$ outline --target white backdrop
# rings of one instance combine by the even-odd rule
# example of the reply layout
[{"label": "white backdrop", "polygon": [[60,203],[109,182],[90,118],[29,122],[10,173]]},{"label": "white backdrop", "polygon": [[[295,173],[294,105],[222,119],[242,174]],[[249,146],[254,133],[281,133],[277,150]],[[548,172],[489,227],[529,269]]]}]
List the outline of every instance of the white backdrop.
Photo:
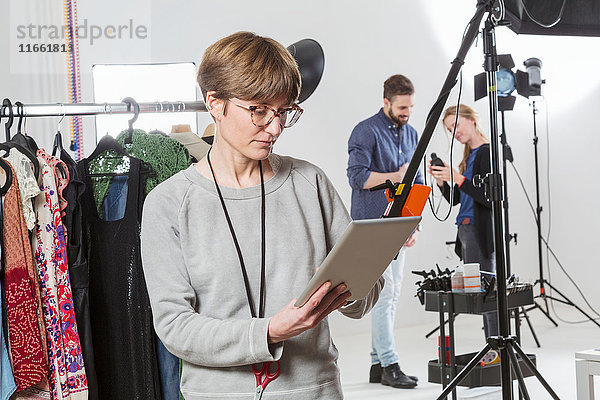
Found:
[{"label": "white backdrop", "polygon": [[[416,86],[416,105],[410,123],[421,132],[427,114],[439,91],[458,48],[464,28],[474,12],[475,0],[382,1],[306,0],[302,2],[246,1],[209,2],[142,0],[127,2],[106,0],[102,2],[79,1],[79,22],[87,18],[90,24],[119,24],[132,20],[147,27],[148,35],[144,40],[99,40],[93,44],[81,42],[82,95],[84,101],[92,101],[91,65],[108,62],[129,63],[199,61],[205,48],[219,38],[239,30],[248,30],[277,39],[286,46],[303,38],[315,38],[324,48],[326,60],[324,76],[315,93],[303,105],[305,112],[299,123],[278,140],[276,152],[310,160],[325,169],[349,208],[350,191],[345,174],[348,136],[356,123],[377,112],[382,103],[382,83],[390,74],[401,73],[411,78]],[[512,54],[519,69],[526,58],[537,57],[543,60],[542,76],[548,80],[542,89],[546,100],[539,102],[538,127],[544,235],[551,223],[550,243],[567,270],[595,306],[600,308],[600,295],[597,289],[598,265],[594,248],[599,244],[596,228],[600,222],[597,204],[598,193],[594,163],[598,151],[597,114],[600,109],[598,38],[571,38],[544,36],[517,36],[505,28],[498,28],[498,52]],[[434,321],[436,316],[425,313],[413,295],[417,278],[408,272],[412,269],[430,269],[438,263],[443,266],[455,266],[457,262],[444,242],[455,238],[454,220],[438,224],[427,208],[424,213],[425,229],[416,246],[408,251],[404,290],[398,312],[398,326]],[[67,101],[65,70],[59,65],[39,64],[37,71],[24,73],[11,70],[9,61],[15,50],[13,42],[0,41],[0,48],[6,56],[0,65],[0,95],[26,103]],[[513,270],[523,280],[534,281],[538,275],[536,231],[532,214],[512,168],[508,175],[511,232],[518,232],[518,246],[511,245]],[[532,111],[527,100],[519,96],[514,110],[506,114],[507,135],[526,188],[535,202]],[[471,50],[463,74],[463,101],[474,106],[487,122],[487,100],[473,103],[472,76],[482,70],[482,50],[480,46]],[[50,145],[57,120],[39,119],[28,123],[31,133],[41,145]],[[550,265],[552,283],[582,306],[583,301],[553,261]],[[370,329],[367,321],[347,321],[335,316],[332,324],[340,334]],[[95,136],[93,119],[84,118],[84,144],[86,155],[93,151]],[[439,127],[428,151],[446,155],[449,142]],[[0,27],[2,37],[14,37],[7,13],[2,13]],[[60,8],[45,13],[56,24],[62,24]],[[201,130],[209,121],[207,114],[198,115]],[[581,319],[579,314],[572,312],[562,317],[572,320]],[[548,181],[551,188],[551,220],[548,200]],[[458,91],[453,91],[450,102],[455,103]],[[462,151],[458,146],[455,151],[458,159]]]}]

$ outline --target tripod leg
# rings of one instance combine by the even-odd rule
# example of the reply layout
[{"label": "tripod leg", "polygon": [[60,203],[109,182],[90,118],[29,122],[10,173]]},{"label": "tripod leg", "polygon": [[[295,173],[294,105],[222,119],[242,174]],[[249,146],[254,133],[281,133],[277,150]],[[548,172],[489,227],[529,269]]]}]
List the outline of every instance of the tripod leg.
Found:
[{"label": "tripod leg", "polygon": [[535,341],[538,348],[542,347],[541,346],[540,343],[536,334],[526,311],[523,306],[521,312],[523,315],[529,327],[533,337]]},{"label": "tripod leg", "polygon": [[[584,315],[592,322],[598,326],[599,327],[600,327],[600,323],[593,318],[563,294],[558,290],[553,287],[550,283],[546,282],[547,285],[567,301],[568,302],[564,303],[570,305],[574,307]],[[553,299],[556,300],[560,300],[558,299]]]},{"label": "tripod leg", "polygon": [[458,385],[468,374],[480,361],[483,356],[491,349],[491,345],[488,343],[480,352],[476,354],[454,379],[452,380],[437,399],[437,400],[441,400],[447,397],[450,392],[454,390]]},{"label": "tripod leg", "polygon": [[437,331],[439,330],[439,325],[425,335],[426,338],[428,338],[432,335]]},{"label": "tripod leg", "polygon": [[544,310],[537,302],[534,302],[534,305],[528,309],[526,309],[526,311],[530,311],[535,309],[539,309],[555,326],[556,327],[558,327],[558,325],[554,320],[549,314],[549,313]]},{"label": "tripod leg", "polygon": [[510,360],[510,362],[514,372],[517,377],[519,389],[521,394],[525,400],[531,400],[525,384],[523,374],[521,369],[518,363],[518,361],[514,353],[514,348],[513,350],[512,345],[509,341],[507,344],[508,349],[508,353]]},{"label": "tripod leg", "polygon": [[[509,315],[513,317],[514,317],[515,322],[515,326],[516,340],[519,341],[521,336],[520,332],[521,322],[520,312],[519,308],[515,308],[513,309],[509,309]],[[510,391],[512,395],[513,392],[513,386],[512,386],[514,378],[515,371],[513,369],[511,372],[511,386]],[[519,392],[519,400],[523,400],[523,398],[521,392]]]},{"label": "tripod leg", "polygon": [[532,371],[539,381],[544,387],[552,397],[552,398],[556,400],[560,400],[558,396],[552,389],[542,376],[533,363],[527,356],[517,343],[512,343],[512,347],[516,353],[520,356],[523,361],[531,371]]},{"label": "tripod leg", "polygon": [[[437,331],[439,330],[439,325],[425,335],[426,338],[428,338],[432,335]],[[454,318],[455,318],[460,314],[456,313],[454,314]],[[445,323],[448,323],[448,321],[445,321]]]}]

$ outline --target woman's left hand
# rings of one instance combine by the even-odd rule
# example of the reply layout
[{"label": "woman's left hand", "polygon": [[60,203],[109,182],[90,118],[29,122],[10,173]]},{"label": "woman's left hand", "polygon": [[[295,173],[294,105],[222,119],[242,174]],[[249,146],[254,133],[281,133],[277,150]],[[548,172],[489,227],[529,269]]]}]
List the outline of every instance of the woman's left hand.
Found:
[{"label": "woman's left hand", "polygon": [[[436,166],[431,166],[430,171],[433,177],[437,180],[442,180],[446,182],[451,182],[451,174],[450,169],[446,163],[444,167]],[[454,168],[453,173],[454,183],[460,185],[465,180],[465,176],[461,174]]]}]

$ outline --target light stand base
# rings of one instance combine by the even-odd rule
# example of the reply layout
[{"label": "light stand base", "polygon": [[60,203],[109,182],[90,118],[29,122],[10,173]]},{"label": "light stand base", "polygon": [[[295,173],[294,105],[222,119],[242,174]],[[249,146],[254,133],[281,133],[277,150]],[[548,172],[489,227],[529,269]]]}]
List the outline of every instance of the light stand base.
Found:
[{"label": "light stand base", "polygon": [[559,326],[552,318],[549,314],[548,300],[553,301],[557,301],[575,308],[586,317],[590,321],[600,328],[600,323],[595,319],[583,310],[573,302],[566,296],[552,285],[546,280],[542,279],[543,280],[538,280],[534,283],[543,286],[548,286],[562,298],[556,298],[552,296],[547,295],[544,290],[539,296],[535,297],[544,300],[545,306],[545,310],[536,302],[533,306],[525,310],[528,311],[538,309],[556,326]]},{"label": "light stand base", "polygon": [[436,400],[444,400],[452,391],[477,365],[488,351],[492,349],[508,355],[508,357],[501,358],[501,363],[508,362],[514,374],[517,378],[520,393],[525,400],[531,400],[524,381],[524,377],[516,355],[524,362],[527,367],[536,377],[552,398],[558,400],[559,398],[537,369],[536,367],[521,348],[517,341],[515,336],[510,336],[506,338],[496,336],[487,338],[487,344],[461,371],[448,385]]},{"label": "light stand base", "polygon": [[520,338],[521,315],[524,318],[531,332],[537,347],[540,348],[541,346],[538,338],[535,332],[526,310],[525,307],[523,307],[512,309],[514,315],[517,337]]}]

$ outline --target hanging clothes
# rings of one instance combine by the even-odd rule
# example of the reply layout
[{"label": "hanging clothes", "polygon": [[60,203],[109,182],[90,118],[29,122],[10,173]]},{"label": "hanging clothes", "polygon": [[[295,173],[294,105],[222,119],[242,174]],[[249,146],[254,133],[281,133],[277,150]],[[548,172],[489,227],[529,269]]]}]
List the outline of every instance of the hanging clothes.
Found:
[{"label": "hanging clothes", "polygon": [[[6,345],[4,331],[5,314],[3,305],[2,296],[0,296],[0,400],[8,400],[12,394],[16,391],[16,386],[8,354],[8,350]],[[3,211],[2,200],[0,200],[0,232],[2,231]],[[4,293],[4,282],[0,281],[0,292]],[[2,242],[0,239],[0,257],[2,257],[3,249]],[[2,237],[1,232],[0,237]]]},{"label": "hanging clothes", "polygon": [[[125,140],[129,135],[128,129],[123,131],[115,138],[127,153],[149,164],[152,168],[152,173],[146,178],[144,187],[146,195],[159,184],[178,172],[187,168],[191,162],[191,157],[186,147],[177,140],[159,133],[148,133],[139,129],[134,129],[132,135],[132,143],[125,145]],[[126,176],[98,177],[92,182],[94,189],[94,196],[99,215],[106,221],[110,221],[123,218],[128,188]],[[158,363],[160,374],[162,395],[165,400],[176,400],[180,398],[179,383],[180,372],[179,359],[170,353],[156,336]],[[93,159],[90,163],[90,173],[108,173],[113,171],[120,161],[116,158],[104,158]],[[117,155],[107,151],[107,155]]]},{"label": "hanging clothes", "polygon": [[[35,228],[35,223],[36,219],[32,199],[36,197],[40,192],[39,186],[34,174],[30,160],[25,155],[15,148],[10,149],[10,156],[6,159],[13,161],[12,165],[17,167],[15,171],[17,175],[17,180],[26,223],[33,221],[33,228]],[[48,364],[48,356],[46,328],[43,315],[43,310],[37,269],[33,260],[27,264],[27,271],[34,288],[36,304],[36,314],[43,352],[47,366]],[[10,400],[23,400],[28,399],[33,400],[50,398],[48,377],[46,376],[41,381],[18,392]],[[28,230],[32,228],[28,223]]]},{"label": "hanging clothes", "polygon": [[23,212],[27,227],[28,230],[32,230],[35,225],[35,215],[31,199],[35,198],[40,192],[34,173],[31,166],[31,161],[25,155],[15,148],[11,148],[7,157],[3,157],[8,161],[16,172],[21,198]]},{"label": "hanging clothes", "polygon": [[[32,230],[35,226],[36,217],[34,212],[32,199],[36,197],[40,192],[39,186],[35,177],[30,160],[25,155],[15,148],[11,148],[8,157],[5,158],[13,167],[15,171],[23,208],[23,215],[25,219],[28,230]],[[27,271],[33,287],[35,295],[36,307],[36,314],[42,346],[42,350],[47,364],[48,358],[46,331],[42,308],[37,269],[31,255],[31,262],[27,262]],[[41,386],[46,387],[48,382],[44,381]]]},{"label": "hanging clothes", "polygon": [[9,354],[13,369],[14,378],[18,391],[39,383],[48,375],[48,367],[42,346],[42,340],[37,318],[37,302],[33,283],[27,271],[33,263],[27,227],[23,216],[22,205],[16,174],[13,167],[13,178],[10,188],[4,197],[3,212],[3,252],[7,318]]},{"label": "hanging clothes", "polygon": [[63,161],[56,157],[46,154],[44,150],[40,149],[37,153],[39,157],[40,156],[46,161],[51,169],[55,178],[55,185],[57,189],[57,195],[58,199],[59,209],[61,213],[61,217],[65,216],[65,210],[67,206],[67,200],[64,198],[63,193],[69,182],[70,178],[68,169],[66,165]]},{"label": "hanging clothes", "polygon": [[4,330],[0,329],[1,363],[1,380],[0,395],[2,400],[8,400],[12,394],[16,391],[16,386],[9,358],[3,331]]},{"label": "hanging clothes", "polygon": [[[159,184],[178,172],[187,168],[192,163],[186,147],[174,139],[157,134],[149,134],[140,129],[133,129],[132,144],[125,144],[125,140],[129,134],[127,130],[122,131],[116,138],[128,154],[150,164],[153,172],[147,177],[144,186],[146,195]],[[108,193],[112,181],[111,177],[95,179],[93,183],[95,203],[100,216],[103,217],[103,203]],[[118,159],[99,158],[90,161],[90,173],[112,172],[118,163]],[[106,155],[114,155],[107,151]]]},{"label": "hanging clothes", "polygon": [[123,219],[107,221],[100,218],[94,197],[92,178],[88,173],[91,160],[85,159],[78,164],[78,173],[85,178],[86,188],[82,198],[83,218],[90,237],[83,242],[88,246],[87,252],[90,274],[90,310],[94,349],[102,349],[94,354],[98,384],[99,398],[104,399],[152,400],[161,398],[151,310],[141,263],[139,234],[141,217],[141,210],[144,194],[140,159],[129,157],[126,204]]},{"label": "hanging clothes", "polygon": [[41,165],[42,185],[42,193],[35,198],[34,205],[37,221],[35,232],[32,241],[39,276],[45,322],[47,331],[50,386],[53,399],[87,399],[87,381],[79,339],[69,278],[64,229],[60,216],[59,204],[54,173],[44,157],[48,157],[43,150],[38,150],[38,159]]},{"label": "hanging clothes", "polygon": [[95,367],[89,304],[89,272],[88,263],[82,247],[83,235],[81,197],[86,189],[83,179],[78,172],[76,163],[64,148],[60,154],[60,158],[65,164],[69,172],[69,183],[64,190],[63,195],[67,203],[62,221],[66,231],[67,251],[67,257],[69,268],[69,274],[77,324],[88,385],[88,400],[99,400]]},{"label": "hanging clothes", "polygon": [[[125,140],[129,134],[127,130],[122,131],[116,139],[123,146],[127,153],[148,163],[152,168],[153,173],[146,179],[145,190],[146,195],[159,184],[182,170],[187,169],[192,161],[187,147],[176,140],[159,131],[148,133],[138,129],[133,131],[131,144],[125,144]],[[178,400],[180,396],[180,373],[179,369],[180,360],[169,352],[156,336],[157,356],[161,382],[161,392],[164,400]],[[107,198],[111,196],[116,176],[111,183]],[[103,204],[106,213],[106,198]]]}]

